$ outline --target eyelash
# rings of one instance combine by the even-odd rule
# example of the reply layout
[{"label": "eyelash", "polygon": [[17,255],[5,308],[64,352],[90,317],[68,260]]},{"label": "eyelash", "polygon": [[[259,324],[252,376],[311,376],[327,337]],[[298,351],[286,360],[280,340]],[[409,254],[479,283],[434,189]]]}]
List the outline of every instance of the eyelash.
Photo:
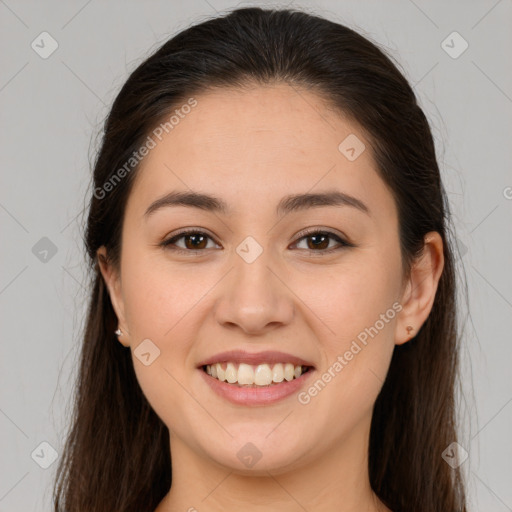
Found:
[{"label": "eyelash", "polygon": [[[346,241],[335,233],[327,230],[311,229],[299,233],[299,237],[295,244],[306,238],[316,235],[323,235],[328,237],[337,241],[340,245],[336,247],[324,250],[320,250],[304,249],[311,253],[320,253],[320,255],[330,254],[346,247],[354,247],[354,245]],[[170,238],[158,244],[165,249],[168,249],[182,254],[186,253],[187,254],[199,255],[201,253],[206,251],[207,249],[194,250],[190,249],[183,249],[174,245],[176,241],[189,235],[202,235],[207,237],[217,243],[211,236],[204,232],[199,230],[185,230],[174,235]]]}]

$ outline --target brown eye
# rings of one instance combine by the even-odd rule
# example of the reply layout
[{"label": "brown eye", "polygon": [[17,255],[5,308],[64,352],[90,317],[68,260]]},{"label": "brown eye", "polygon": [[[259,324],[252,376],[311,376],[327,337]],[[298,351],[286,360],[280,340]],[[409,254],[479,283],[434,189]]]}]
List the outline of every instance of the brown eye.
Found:
[{"label": "brown eye", "polygon": [[[306,245],[305,249],[311,252],[329,253],[345,247],[353,246],[334,233],[327,231],[316,231],[311,231],[306,233],[302,233],[303,235],[296,243],[297,246],[302,240],[306,240]],[[331,241],[335,241],[339,244],[329,247]]]},{"label": "brown eye", "polygon": [[194,250],[197,249],[202,249],[206,248],[206,243],[207,238],[201,234],[193,234],[189,235],[185,235],[181,237],[185,240],[185,248]]},{"label": "brown eye", "polygon": [[[198,231],[186,231],[180,233],[161,243],[161,246],[173,250],[184,252],[192,252],[197,251],[199,252],[207,249],[208,240],[213,240],[208,234]],[[177,244],[182,238],[185,244],[182,246],[178,246]]]},{"label": "brown eye", "polygon": [[305,238],[310,242],[308,245],[308,249],[314,250],[317,249],[327,249],[330,243],[331,238],[325,234],[313,234],[315,235],[310,235]]}]

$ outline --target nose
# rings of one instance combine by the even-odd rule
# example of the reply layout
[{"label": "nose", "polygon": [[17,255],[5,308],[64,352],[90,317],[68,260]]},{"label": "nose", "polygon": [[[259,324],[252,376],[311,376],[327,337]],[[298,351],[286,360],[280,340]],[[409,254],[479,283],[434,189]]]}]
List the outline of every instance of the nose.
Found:
[{"label": "nose", "polygon": [[272,263],[264,250],[261,255],[250,264],[237,254],[233,257],[234,268],[222,282],[215,310],[216,321],[225,328],[242,330],[245,334],[256,335],[261,335],[270,330],[287,325],[292,321],[294,314],[293,294],[286,285],[286,279],[279,275],[279,271],[273,270]]}]

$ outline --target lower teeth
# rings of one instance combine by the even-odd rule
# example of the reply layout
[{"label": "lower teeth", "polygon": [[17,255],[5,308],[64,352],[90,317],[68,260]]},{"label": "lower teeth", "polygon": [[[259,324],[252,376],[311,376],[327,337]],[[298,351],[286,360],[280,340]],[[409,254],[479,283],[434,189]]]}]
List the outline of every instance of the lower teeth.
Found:
[{"label": "lower teeth", "polygon": [[[239,384],[238,382],[232,383],[226,382],[228,381],[222,381],[230,384],[235,385],[239,387],[252,388],[257,388],[268,387],[280,384],[283,382],[289,382],[284,380],[280,383],[271,382],[270,384],[266,385],[246,384]],[[294,379],[291,380],[295,380],[295,377]]]}]

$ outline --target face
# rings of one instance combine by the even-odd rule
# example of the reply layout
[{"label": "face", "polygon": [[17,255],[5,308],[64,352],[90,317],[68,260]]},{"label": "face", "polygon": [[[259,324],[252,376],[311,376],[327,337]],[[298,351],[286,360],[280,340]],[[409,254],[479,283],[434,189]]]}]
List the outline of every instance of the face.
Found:
[{"label": "face", "polygon": [[[242,471],[283,471],[309,464],[359,435],[367,435],[372,408],[384,380],[395,344],[405,340],[402,302],[404,292],[396,207],[390,191],[377,174],[370,147],[359,126],[344,119],[313,93],[282,85],[242,91],[222,90],[196,96],[197,105],[164,136],[143,160],[126,207],[123,229],[120,271],[105,275],[122,332],[121,342],[131,348],[136,376],[147,399],[171,432],[171,453],[173,439],[203,461]],[[230,379],[284,379],[278,364],[309,367],[300,377],[267,386],[222,382],[204,371],[202,365],[217,362],[226,370],[228,361],[241,373],[229,369]],[[213,200],[200,207],[173,203],[169,194],[179,192],[212,195],[225,209],[212,209]],[[314,201],[288,198],[306,194],[329,194]],[[262,458],[253,470],[248,466],[246,454]],[[239,351],[225,357],[226,351]]]}]

